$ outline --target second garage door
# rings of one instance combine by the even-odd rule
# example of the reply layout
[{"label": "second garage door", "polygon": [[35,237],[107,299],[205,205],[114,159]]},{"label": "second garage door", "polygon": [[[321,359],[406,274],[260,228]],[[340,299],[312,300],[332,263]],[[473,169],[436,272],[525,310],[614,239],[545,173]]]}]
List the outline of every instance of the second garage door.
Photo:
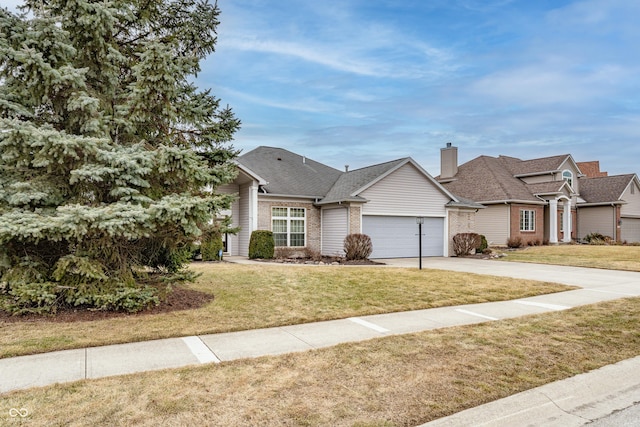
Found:
[{"label": "second garage door", "polygon": [[[371,258],[392,258],[419,257],[419,248],[418,227],[415,217],[381,216],[363,216],[363,233],[368,235],[372,239],[373,251]],[[444,234],[444,218],[426,218],[422,227],[422,256],[443,256]]]},{"label": "second garage door", "polygon": [[621,218],[621,237],[623,241],[632,242],[640,242],[640,218]]}]

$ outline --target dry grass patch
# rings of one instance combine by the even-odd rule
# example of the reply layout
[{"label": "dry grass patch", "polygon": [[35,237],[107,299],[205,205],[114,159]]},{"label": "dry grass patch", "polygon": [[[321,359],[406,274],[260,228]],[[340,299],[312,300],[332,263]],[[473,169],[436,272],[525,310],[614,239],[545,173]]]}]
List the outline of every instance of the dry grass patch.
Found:
[{"label": "dry grass patch", "polygon": [[500,258],[501,260],[561,265],[631,271],[640,271],[640,246],[627,246],[615,245],[609,246],[587,245],[554,245],[552,246],[531,247],[521,250],[506,252],[508,257]]},{"label": "dry grass patch", "polygon": [[436,270],[403,269],[366,267],[349,268],[335,267],[303,267],[260,265],[249,266],[224,263],[197,263],[191,268],[203,274],[197,282],[188,286],[192,289],[214,295],[215,299],[202,308],[158,314],[126,316],[92,321],[58,322],[47,319],[25,322],[12,322],[0,324],[0,358],[57,350],[183,336],[226,332],[343,318],[371,314],[513,299],[567,290],[573,288],[556,284]]},{"label": "dry grass patch", "polygon": [[640,353],[640,298],[609,302],[553,313],[495,322],[392,337],[277,357],[269,357],[68,384],[7,394],[0,398],[0,421],[12,407],[28,409],[30,415],[24,422],[42,425],[143,425],[214,425],[237,426],[253,425],[304,426],[315,425],[350,426],[413,426],[534,387],[636,356]]}]

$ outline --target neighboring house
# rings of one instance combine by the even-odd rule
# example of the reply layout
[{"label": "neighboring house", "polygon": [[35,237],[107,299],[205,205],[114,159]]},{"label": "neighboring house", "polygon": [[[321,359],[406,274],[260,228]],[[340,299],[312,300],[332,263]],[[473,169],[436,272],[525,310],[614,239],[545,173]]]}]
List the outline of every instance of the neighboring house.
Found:
[{"label": "neighboring house", "polygon": [[604,176],[580,179],[582,201],[578,203],[578,235],[582,238],[591,233],[598,233],[609,236],[618,241],[640,242],[640,183],[636,174],[628,174],[613,176]]},{"label": "neighboring house", "polygon": [[[475,219],[476,232],[483,234],[492,245],[504,245],[510,238],[520,237],[524,242],[533,244],[567,242],[577,238],[582,239],[589,233],[598,232],[621,240],[640,241],[640,205],[637,175],[606,176],[606,172],[600,172],[598,162],[576,163],[570,154],[526,160],[505,156],[494,157],[480,156],[462,165],[457,164],[457,148],[448,143],[446,148],[441,149],[441,175],[436,179],[451,193],[485,205],[486,209],[478,212]],[[582,171],[580,165],[584,167],[593,178],[587,177]]]},{"label": "neighboring house", "polygon": [[373,245],[372,258],[401,257],[413,257],[419,254],[417,217],[424,217],[422,256],[449,256],[451,237],[457,233],[473,231],[475,214],[482,206],[451,194],[410,157],[350,171],[341,171],[283,149],[270,147],[259,147],[237,158],[238,176],[232,184],[221,187],[218,191],[239,194],[231,210],[233,225],[242,228],[238,235],[228,236],[226,249],[229,254],[247,256],[251,232],[258,229],[271,230],[277,247],[288,247],[302,250],[307,249],[327,255],[343,255],[343,240],[350,233],[364,233],[371,237]]}]

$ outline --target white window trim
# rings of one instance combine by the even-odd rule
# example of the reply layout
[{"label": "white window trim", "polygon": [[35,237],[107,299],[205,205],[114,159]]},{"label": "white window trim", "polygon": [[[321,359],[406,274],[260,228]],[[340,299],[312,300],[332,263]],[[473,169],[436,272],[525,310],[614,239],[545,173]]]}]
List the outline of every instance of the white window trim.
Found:
[{"label": "white window trim", "polygon": [[[521,232],[535,232],[535,210],[529,209],[520,209],[519,227]],[[527,216],[531,216],[528,220],[528,227],[530,228],[525,227],[527,222],[526,219]]]},{"label": "white window trim", "polygon": [[[568,169],[566,169],[562,171],[562,179],[567,182],[568,182],[571,188],[573,189],[574,175],[572,171]],[[566,173],[570,176],[565,177],[565,173]]]},{"label": "white window trim", "polygon": [[[272,233],[277,234],[285,234],[283,233],[276,233],[273,229],[274,220],[286,220],[286,245],[284,246],[276,244],[276,247],[283,247],[302,248],[306,247],[308,235],[307,228],[307,209],[302,207],[271,206],[271,225]],[[291,233],[291,220],[299,221],[303,221],[304,227],[303,235],[304,241],[304,245],[300,246],[291,246],[291,234],[301,234],[299,233]],[[273,216],[274,209],[286,209],[286,216]],[[305,214],[301,217],[297,216],[291,216],[291,209],[300,210]]]}]

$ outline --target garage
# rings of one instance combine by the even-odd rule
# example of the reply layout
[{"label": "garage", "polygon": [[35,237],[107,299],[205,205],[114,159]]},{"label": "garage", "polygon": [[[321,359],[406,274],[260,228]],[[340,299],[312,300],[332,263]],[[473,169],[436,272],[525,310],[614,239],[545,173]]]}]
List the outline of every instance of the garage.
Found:
[{"label": "garage", "polygon": [[640,218],[631,218],[623,217],[621,220],[621,240],[629,242],[640,242]]},{"label": "garage", "polygon": [[[415,217],[383,216],[370,216],[362,216],[362,231],[372,239],[373,251],[371,258],[403,258],[419,256],[419,246],[418,227]],[[444,256],[444,218],[425,217],[422,227],[422,256]]]}]

